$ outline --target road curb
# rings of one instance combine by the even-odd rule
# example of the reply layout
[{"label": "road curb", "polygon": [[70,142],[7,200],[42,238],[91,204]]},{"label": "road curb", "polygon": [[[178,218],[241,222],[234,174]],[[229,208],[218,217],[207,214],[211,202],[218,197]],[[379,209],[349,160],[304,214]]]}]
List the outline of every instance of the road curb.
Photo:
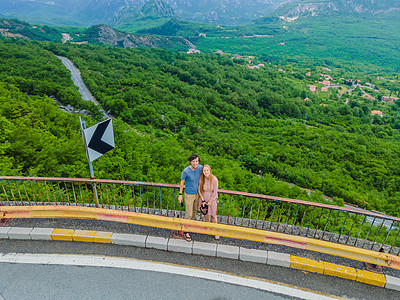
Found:
[{"label": "road curb", "polygon": [[217,257],[224,258],[233,259],[237,260],[239,257],[239,247],[235,246],[219,244],[217,246],[216,255]]},{"label": "road curb", "polygon": [[53,229],[51,228],[33,228],[31,232],[30,231],[30,236],[32,240],[47,240],[47,241],[51,240],[51,235],[53,231]]},{"label": "road curb", "polygon": [[290,268],[290,255],[285,253],[280,253],[272,251],[268,251],[267,257],[268,256],[267,260],[267,264],[277,266]]},{"label": "road curb", "polygon": [[357,276],[357,272],[355,268],[335,264],[327,262],[324,262],[324,274],[327,275],[334,276],[346,279],[352,280],[356,280]]},{"label": "road curb", "polygon": [[206,256],[215,257],[216,255],[217,248],[217,244],[208,243],[204,242],[194,241],[193,244],[193,254],[202,255]]},{"label": "road curb", "polygon": [[112,244],[121,245],[131,246],[140,247],[144,248],[146,245],[146,240],[147,236],[135,234],[129,234],[113,233],[111,237],[111,242]]},{"label": "road curb", "polygon": [[249,249],[242,247],[193,241],[189,242],[182,240],[145,235],[131,234],[126,234],[98,231],[51,228],[0,227],[0,239],[37,240],[76,241],[81,242],[104,243],[158,249],[167,251],[200,255],[247,261],[269,265],[292,268],[308,272],[312,272],[341,278],[386,288],[393,290],[400,291],[400,278],[368,271],[311,259],[272,251]]},{"label": "road curb", "polygon": [[34,228],[18,227],[11,227],[9,231],[8,232],[8,237],[11,239],[23,239],[21,240],[31,239],[30,233],[33,229]]},{"label": "road curb", "polygon": [[290,255],[290,268],[293,268],[311,272],[323,274],[324,272],[324,262],[314,260],[307,258],[306,258]]},{"label": "road curb", "polygon": [[268,255],[268,251],[264,250],[250,249],[240,247],[239,252],[239,259],[243,261],[246,261],[258,263],[267,264]]}]

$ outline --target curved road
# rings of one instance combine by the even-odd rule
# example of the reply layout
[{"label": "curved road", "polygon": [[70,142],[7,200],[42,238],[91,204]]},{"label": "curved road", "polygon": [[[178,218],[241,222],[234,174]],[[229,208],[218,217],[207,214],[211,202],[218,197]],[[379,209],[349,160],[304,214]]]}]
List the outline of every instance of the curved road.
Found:
[{"label": "curved road", "polygon": [[[266,281],[236,276],[219,272],[134,259],[99,256],[48,254],[18,254],[13,253],[1,255],[0,260],[1,271],[0,276],[0,295],[5,299],[153,299],[236,299],[241,300],[246,298],[255,299],[270,299],[274,300],[298,298],[303,299],[334,299],[327,296]],[[8,280],[11,273],[14,280]]]},{"label": "curved road", "polygon": [[60,59],[64,65],[71,73],[71,78],[76,86],[79,88],[79,92],[81,95],[83,100],[90,101],[91,101],[97,105],[99,105],[99,104],[90,93],[88,89],[84,83],[82,79],[79,71],[73,64],[70,60],[64,57],[59,56],[55,56]]},{"label": "curved road", "polygon": [[[60,59],[64,65],[71,73],[71,78],[76,86],[77,86],[79,90],[78,90],[81,95],[81,98],[86,101],[90,101],[96,104],[96,105],[100,105],[99,104],[96,100],[91,94],[87,87],[83,81],[79,71],[73,64],[70,60],[64,57],[59,56],[55,56]],[[111,116],[102,110],[104,116],[109,118],[113,118]]]},{"label": "curved road", "polygon": [[[157,277],[157,283],[150,284],[151,289],[168,282],[162,289],[167,290],[173,289],[178,297],[182,289],[186,289],[185,284],[190,281],[194,288],[189,290],[196,294],[192,298],[197,298],[198,294],[204,299],[230,299],[226,297],[209,294],[209,298],[196,286],[204,281],[204,276],[199,278],[182,272],[173,274],[162,272],[156,274],[157,269],[145,270],[138,268],[141,272],[131,271],[114,264],[104,265],[103,258],[125,262],[123,266],[127,266],[129,261],[160,262],[162,266],[170,266],[197,271],[201,274],[209,274],[202,272],[211,270],[210,274],[221,276],[230,275],[239,280],[245,278],[255,279],[265,285],[274,283],[280,286],[306,291],[318,296],[325,295],[338,298],[365,299],[400,299],[400,292],[341,278],[279,266],[259,263],[255,263],[231,259],[190,254],[124,245],[95,243],[55,241],[0,239],[0,267],[2,271],[0,277],[0,295],[5,296],[10,284],[16,287],[22,288],[36,284],[37,288],[50,290],[45,293],[55,294],[57,289],[64,293],[68,285],[70,289],[92,286],[99,280],[115,293],[122,296],[134,286],[131,278],[138,280],[144,276]],[[29,220],[21,219],[15,219],[12,224],[17,227],[70,228],[85,230],[98,230],[131,234],[148,234],[166,238],[171,234],[169,230],[103,221],[44,219]],[[344,265],[343,261],[330,260],[327,256],[320,257],[318,253],[313,253],[308,251],[299,253],[299,249],[260,244],[247,241],[221,238],[219,244],[242,246],[258,249],[262,246],[266,246],[277,253],[288,253]],[[66,253],[71,257],[83,255],[84,258],[101,257],[99,268],[95,267],[91,264],[77,263],[76,258],[70,259],[72,266],[63,266],[61,262],[56,263],[50,259],[55,253],[65,257]],[[194,241],[209,243],[215,243],[212,236],[193,234]],[[82,290],[83,295],[97,295],[97,289],[103,289],[103,286]],[[213,287],[217,286],[226,287],[226,282],[234,283],[226,280],[221,282],[215,281]],[[32,263],[40,267],[27,275]],[[363,263],[359,262],[352,266],[363,270]],[[395,277],[400,277],[392,273],[390,269],[385,268],[384,272]],[[65,280],[60,278],[58,272],[62,267]],[[42,261],[38,260],[36,256],[28,253],[34,253],[42,255]],[[29,254],[22,258],[14,253],[25,253]],[[27,297],[6,297],[6,299],[24,299]],[[251,288],[247,286],[246,292],[252,293]],[[74,274],[79,279],[75,284]],[[10,283],[10,278],[18,281]],[[110,279],[107,274],[114,274]],[[272,290],[274,294],[280,291]],[[109,292],[104,291],[105,295]]]}]

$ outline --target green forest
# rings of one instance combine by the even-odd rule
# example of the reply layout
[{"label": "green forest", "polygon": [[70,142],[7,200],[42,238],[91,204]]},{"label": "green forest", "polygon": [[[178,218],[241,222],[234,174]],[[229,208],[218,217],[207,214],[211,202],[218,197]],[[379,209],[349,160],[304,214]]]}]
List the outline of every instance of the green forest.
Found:
[{"label": "green forest", "polygon": [[[350,102],[346,104],[337,91],[315,94],[306,87],[314,81],[322,66],[311,69],[288,65],[285,72],[278,71],[271,63],[260,69],[249,69],[245,59],[231,59],[229,55],[209,54],[190,55],[159,49],[124,49],[101,45],[76,45],[0,38],[0,112],[1,124],[0,169],[2,175],[77,177],[89,178],[89,173],[77,115],[63,112],[53,100],[91,111],[83,117],[89,127],[101,119],[99,108],[82,100],[66,69],[55,55],[67,57],[78,67],[88,88],[104,109],[114,116],[115,149],[94,162],[94,171],[97,178],[158,182],[175,184],[179,182],[180,172],[188,163],[187,158],[193,153],[199,154],[203,163],[210,164],[220,183],[220,188],[313,201],[326,202],[323,194],[333,198],[335,203],[341,205],[345,202],[399,216],[398,202],[400,198],[399,186],[400,122],[398,118],[399,101],[390,105],[381,101],[366,101],[360,92],[348,96]],[[362,79],[376,85],[381,93],[399,97],[398,81],[381,81],[372,76]],[[385,117],[371,116],[372,109],[380,109],[385,112]],[[331,74],[345,75],[346,71],[336,68]],[[302,187],[317,191],[309,195]],[[310,77],[303,75],[310,71],[314,74]]]},{"label": "green forest", "polygon": [[294,21],[287,21],[274,14],[240,26],[219,26],[172,19],[159,26],[145,29],[137,30],[132,26],[117,27],[124,31],[163,36],[181,36],[191,41],[201,52],[214,52],[218,50],[229,53],[244,55],[254,55],[264,60],[272,60],[276,63],[286,64],[291,63],[307,67],[317,64],[326,63],[332,66],[338,66],[351,72],[359,72],[371,73],[371,71],[382,70],[386,72],[398,72],[400,66],[398,45],[400,40],[400,34],[398,30],[400,23],[399,15],[395,12],[384,14],[364,14],[336,12],[329,11],[325,14],[301,17]]}]

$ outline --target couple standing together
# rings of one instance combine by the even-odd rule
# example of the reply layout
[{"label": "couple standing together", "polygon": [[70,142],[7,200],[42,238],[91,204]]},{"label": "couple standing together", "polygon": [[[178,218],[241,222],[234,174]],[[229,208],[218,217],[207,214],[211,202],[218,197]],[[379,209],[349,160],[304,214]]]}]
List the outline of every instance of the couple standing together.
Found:
[{"label": "couple standing together", "polygon": [[[183,204],[183,187],[186,182],[185,191],[185,218],[188,219],[195,220],[197,210],[201,210],[205,215],[206,221],[210,222],[210,216],[213,223],[217,223],[217,202],[218,180],[213,174],[209,165],[200,166],[200,156],[193,154],[189,158],[190,165],[182,171],[178,201]],[[185,239],[190,242],[191,238],[190,234],[186,231],[185,235]],[[215,239],[219,240],[219,236],[215,236]]]}]

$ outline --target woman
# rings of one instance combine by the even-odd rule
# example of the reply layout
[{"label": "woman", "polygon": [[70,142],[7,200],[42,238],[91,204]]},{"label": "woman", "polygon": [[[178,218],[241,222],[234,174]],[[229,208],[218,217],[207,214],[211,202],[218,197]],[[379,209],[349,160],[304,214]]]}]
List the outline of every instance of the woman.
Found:
[{"label": "woman", "polygon": [[[199,193],[200,199],[198,208],[201,210],[202,202],[204,208],[204,202],[208,206],[208,210],[205,216],[207,222],[210,222],[210,216],[213,223],[217,223],[217,198],[218,184],[218,180],[212,173],[211,169],[209,165],[204,165],[203,168],[202,173],[200,177],[199,184]],[[219,240],[219,236],[215,236],[215,239]]]}]

